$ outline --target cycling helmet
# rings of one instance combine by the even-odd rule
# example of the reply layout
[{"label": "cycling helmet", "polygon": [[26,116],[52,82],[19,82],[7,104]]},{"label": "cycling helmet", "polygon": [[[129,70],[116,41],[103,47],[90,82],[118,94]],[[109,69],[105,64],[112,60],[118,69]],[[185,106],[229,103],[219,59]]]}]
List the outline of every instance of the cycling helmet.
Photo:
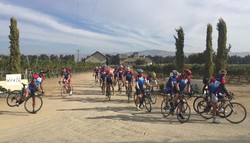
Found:
[{"label": "cycling helmet", "polygon": [[156,74],[153,70],[152,75],[154,77],[156,77]]},{"label": "cycling helmet", "polygon": [[221,75],[226,75],[227,73],[227,71],[225,70],[220,70],[219,73]]},{"label": "cycling helmet", "polygon": [[184,72],[185,73],[188,75],[191,75],[192,73],[190,69],[185,69]]},{"label": "cycling helmet", "polygon": [[130,71],[130,67],[127,67],[126,70],[129,71]]},{"label": "cycling helmet", "polygon": [[144,72],[143,69],[137,69],[137,73],[143,73]]},{"label": "cycling helmet", "polygon": [[173,75],[178,75],[178,71],[176,70],[174,70],[172,71]]},{"label": "cycling helmet", "polygon": [[42,69],[41,68],[40,73],[45,73],[45,71],[46,70]]},{"label": "cycling helmet", "polygon": [[120,65],[119,68],[123,68],[123,65]]},{"label": "cycling helmet", "polygon": [[33,75],[33,79],[37,79],[39,76],[40,75],[37,74]]}]

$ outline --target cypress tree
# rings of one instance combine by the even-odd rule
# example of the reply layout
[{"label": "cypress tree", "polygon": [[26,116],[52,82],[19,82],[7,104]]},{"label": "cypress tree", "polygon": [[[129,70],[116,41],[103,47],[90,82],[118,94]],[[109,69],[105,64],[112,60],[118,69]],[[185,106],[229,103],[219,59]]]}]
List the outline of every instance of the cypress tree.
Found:
[{"label": "cypress tree", "polygon": [[19,47],[19,31],[17,26],[17,22],[15,18],[13,16],[10,20],[10,24],[9,29],[10,27],[10,33],[9,37],[10,41],[10,56],[9,69],[9,73],[14,74],[20,74],[21,72],[21,55]]},{"label": "cypress tree", "polygon": [[176,70],[180,72],[182,72],[184,69],[184,54],[183,50],[184,46],[184,33],[182,27],[178,28],[180,29],[176,29],[177,35],[179,37],[174,36],[176,43],[175,42],[176,48]]},{"label": "cypress tree", "polygon": [[204,66],[204,70],[203,74],[204,72],[203,78],[211,78],[213,74],[214,70],[213,65],[213,55],[212,40],[212,25],[210,24],[207,25],[206,46],[206,50],[204,52],[204,59],[205,63]]},{"label": "cypress tree", "polygon": [[218,46],[216,58],[215,67],[215,75],[218,75],[218,72],[222,69],[226,69],[227,65],[228,53],[231,47],[231,45],[230,44],[228,49],[226,48],[227,38],[227,27],[225,21],[221,18],[220,17],[218,24],[217,22],[218,38]]}]

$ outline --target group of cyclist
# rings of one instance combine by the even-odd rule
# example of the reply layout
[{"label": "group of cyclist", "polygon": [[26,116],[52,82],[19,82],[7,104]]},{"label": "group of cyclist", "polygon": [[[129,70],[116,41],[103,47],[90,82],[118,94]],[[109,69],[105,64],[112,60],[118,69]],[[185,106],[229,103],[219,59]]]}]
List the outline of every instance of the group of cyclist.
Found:
[{"label": "group of cyclist", "polygon": [[[28,82],[28,86],[24,89],[23,94],[24,92],[23,96],[20,96],[16,103],[16,106],[18,106],[24,102],[26,98],[30,95],[33,97],[33,106],[35,106],[35,100],[34,95],[37,95],[37,92],[40,91],[41,91],[41,94],[44,94],[43,83],[45,79],[45,71],[46,70],[42,69],[37,73],[33,74],[29,83]],[[60,83],[67,83],[69,86],[70,96],[72,93],[72,86],[71,82],[72,80],[70,70],[64,67],[63,67],[61,71]]]},{"label": "group of cyclist", "polygon": [[[117,95],[116,94],[114,90],[114,86],[118,86],[118,91],[120,94],[122,93],[121,88],[125,86],[125,90],[127,95],[131,98],[132,98],[132,95],[131,94],[133,90],[133,85],[135,85],[135,89],[137,94],[140,95],[143,93],[145,86],[147,86],[151,88],[152,91],[153,89],[153,82],[156,86],[157,84],[156,75],[154,72],[150,73],[147,74],[149,75],[144,74],[144,71],[141,69],[137,69],[137,74],[135,77],[134,72],[129,66],[122,66],[124,65],[116,66],[114,67],[113,71],[111,71],[112,69],[106,65],[101,66],[103,67],[96,67],[93,72],[93,76],[97,77],[100,77],[99,82],[100,80],[100,86],[103,88],[107,87],[108,84],[112,87],[113,95]],[[138,105],[137,109],[140,110],[140,108]],[[141,101],[143,100],[139,99],[137,99]],[[142,96],[138,96],[139,98]]]},{"label": "group of cyclist", "polygon": [[[206,84],[208,88],[207,91],[208,91],[210,95],[212,100],[211,99],[213,110],[212,109],[213,119],[213,123],[219,124],[220,122],[218,119],[217,115],[218,113],[217,108],[218,110],[218,99],[223,98],[224,98],[224,93],[228,99],[230,95],[228,91],[225,87],[226,82],[225,77],[227,73],[227,71],[225,70],[220,70],[219,72],[219,76],[216,78],[212,77],[211,79],[207,79],[206,83],[203,84]],[[191,82],[191,78],[190,76],[192,73],[190,69],[185,69],[183,73],[183,74],[178,73],[178,71],[174,70],[172,72],[172,76],[170,76],[166,83],[165,87],[165,91],[168,96],[167,97],[168,99],[171,95],[173,98],[173,102],[175,105],[178,98],[184,90],[186,87],[187,91],[188,92],[186,93],[191,95],[191,88],[190,84]],[[182,118],[183,118],[181,114],[178,115]]]}]

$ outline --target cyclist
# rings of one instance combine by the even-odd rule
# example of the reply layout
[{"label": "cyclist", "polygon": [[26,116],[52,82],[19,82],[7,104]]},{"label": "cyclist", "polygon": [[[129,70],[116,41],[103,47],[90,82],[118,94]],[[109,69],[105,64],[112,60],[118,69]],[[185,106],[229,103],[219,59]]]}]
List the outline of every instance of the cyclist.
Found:
[{"label": "cyclist", "polygon": [[136,94],[138,95],[137,97],[139,98],[135,99],[137,103],[141,103],[139,104],[137,104],[137,109],[138,111],[142,110],[140,108],[141,105],[143,105],[143,97],[144,89],[144,85],[147,84],[147,80],[145,76],[143,74],[144,70],[143,72],[143,69],[137,69],[138,76],[137,74],[135,81],[136,79],[136,86],[135,84]]},{"label": "cyclist", "polygon": [[[114,77],[113,73],[112,73],[110,68],[109,67],[106,71],[105,75],[106,83],[105,85],[109,85],[110,85],[110,86],[112,89],[113,95],[115,95],[114,90],[113,82],[112,82]],[[107,91],[107,86],[106,87],[106,93]]]},{"label": "cyclist", "polygon": [[147,79],[151,89],[149,90],[153,91],[153,84],[154,82],[157,87],[156,73],[153,71],[152,73],[151,71],[147,77]]},{"label": "cyclist", "polygon": [[[100,71],[100,87],[105,89],[105,83],[105,78],[107,67],[106,65],[103,65]],[[103,88],[102,86],[103,86],[104,86]],[[102,84],[103,84],[104,85],[102,85]]]},{"label": "cyclist", "polygon": [[93,72],[93,76],[95,77],[95,81],[98,82],[99,68],[97,67],[96,66]]},{"label": "cyclist", "polygon": [[35,100],[34,95],[37,95],[37,93],[36,93],[39,89],[39,87],[41,83],[42,79],[40,78],[38,74],[34,74],[32,79],[28,85],[28,86],[24,91],[24,95],[20,96],[20,97],[16,103],[16,106],[18,106],[24,102],[26,97],[28,97],[28,95],[31,95],[33,99],[32,98],[33,103],[32,106],[34,110],[35,104]]},{"label": "cyclist", "polygon": [[212,98],[212,102],[213,110],[212,109],[213,117],[213,123],[215,123],[219,124],[220,122],[217,117],[216,114],[217,116],[218,100],[219,98],[223,98],[222,93],[225,93],[228,98],[230,97],[230,95],[228,91],[225,87],[226,82],[225,77],[227,73],[227,71],[225,70],[220,70],[219,73],[219,75],[217,79],[212,78],[210,84],[210,86],[209,87]]},{"label": "cyclist", "polygon": [[172,74],[167,81],[165,87],[165,91],[167,100],[168,102],[168,98],[169,96],[172,97],[173,95],[173,91],[174,93],[175,86],[177,82],[177,78],[179,73],[178,72],[177,70],[173,70],[172,73]]},{"label": "cyclist", "polygon": [[45,72],[44,68],[43,70],[42,68],[39,73],[40,74],[38,74],[41,79],[40,88],[42,92],[43,95],[44,93],[43,86],[43,82],[45,78],[44,74]]},{"label": "cyclist", "polygon": [[65,68],[64,67],[61,73],[61,77],[60,82],[64,83],[62,84],[67,83],[68,84],[68,88],[70,92],[70,94],[71,96],[73,91],[72,90],[72,76],[69,69]]},{"label": "cyclist", "polygon": [[116,65],[114,68],[113,72],[114,76],[114,85],[118,84],[117,83],[118,70],[118,66]]},{"label": "cyclist", "polygon": [[[126,90],[126,94],[128,94],[128,89],[131,89],[130,94],[132,93],[132,87],[134,79],[133,75],[133,71],[131,70],[129,66],[128,65],[125,73],[125,81],[126,79],[125,83],[126,82],[125,86]],[[130,97],[132,98],[131,94]]]},{"label": "cyclist", "polygon": [[[177,81],[175,85],[175,90],[177,93],[175,96],[173,101],[175,102],[172,102],[176,105],[177,103],[177,99],[182,95],[179,93],[184,92],[182,91],[186,88],[187,89],[187,93],[190,94],[191,94],[191,85],[190,87],[191,81],[191,77],[190,77],[192,73],[190,69],[185,69],[183,72],[183,74],[177,77]],[[178,116],[182,118],[183,120],[184,118],[181,113],[181,111]],[[173,109],[175,108],[170,108]],[[181,108],[180,110],[182,110]]]},{"label": "cyclist", "polygon": [[123,67],[121,64],[117,72],[118,74],[118,92],[119,90],[121,95],[122,90],[121,92],[121,87],[119,87],[122,82],[122,86],[124,86],[124,76],[125,72]]}]

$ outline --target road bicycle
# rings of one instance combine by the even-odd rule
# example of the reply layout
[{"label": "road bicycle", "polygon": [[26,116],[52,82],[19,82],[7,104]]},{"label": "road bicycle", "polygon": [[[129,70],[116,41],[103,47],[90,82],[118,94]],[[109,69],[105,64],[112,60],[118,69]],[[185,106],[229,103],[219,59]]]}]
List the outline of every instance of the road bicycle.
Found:
[{"label": "road bicycle", "polygon": [[[242,122],[246,119],[247,113],[247,112],[244,106],[241,104],[237,102],[232,102],[232,99],[236,98],[234,97],[236,96],[232,93],[230,93],[230,98],[224,97],[224,95],[220,97],[219,98],[219,106],[217,110],[218,115],[222,118],[224,118],[229,122],[235,124],[241,123]],[[197,108],[201,116],[206,119],[210,119],[213,117],[212,112],[212,105],[211,100],[202,100],[204,101],[200,101],[197,105]]]},{"label": "road bicycle", "polygon": [[137,108],[138,107],[142,109],[144,107],[146,107],[147,111],[150,112],[151,112],[152,108],[151,102],[151,98],[149,93],[148,91],[150,90],[144,90],[143,92],[142,90],[140,94],[136,93],[134,95],[134,102]]},{"label": "road bicycle", "polygon": [[105,83],[101,78],[101,87],[102,93],[104,96],[105,92]]},{"label": "road bicycle", "polygon": [[121,96],[122,91],[123,81],[120,79],[118,79],[118,91]]},{"label": "road bicycle", "polygon": [[128,100],[129,103],[130,101],[130,100],[132,97],[132,83],[127,83],[126,81],[127,86],[127,90],[126,93]]},{"label": "road bicycle", "polygon": [[16,104],[18,103],[20,98],[25,95],[26,84],[22,83],[22,87],[23,86],[21,90],[15,90],[11,92],[7,95],[7,105],[11,107],[19,106],[20,104],[24,103],[24,107],[27,112],[30,113],[36,113],[41,109],[43,105],[43,99],[39,96],[44,94],[43,93],[35,92],[33,95],[29,94],[28,97],[24,97],[18,105]]},{"label": "road bicycle", "polygon": [[61,91],[61,96],[62,98],[66,98],[67,96],[71,96],[73,92],[73,85],[70,89],[69,85],[70,86],[68,83],[69,82],[62,82],[62,85],[60,80],[59,83],[61,86],[60,93]]},{"label": "road bicycle", "polygon": [[110,102],[111,98],[111,84],[107,83],[106,92],[106,100],[107,98]]},{"label": "road bicycle", "polygon": [[190,117],[191,113],[191,111],[190,107],[187,102],[187,98],[188,99],[192,96],[185,94],[181,94],[178,98],[175,104],[174,101],[174,97],[172,96],[169,97],[171,98],[164,98],[161,104],[161,112],[164,117],[168,117],[170,115],[174,115],[175,111],[176,112],[177,118],[179,122],[183,123],[188,121]]}]

